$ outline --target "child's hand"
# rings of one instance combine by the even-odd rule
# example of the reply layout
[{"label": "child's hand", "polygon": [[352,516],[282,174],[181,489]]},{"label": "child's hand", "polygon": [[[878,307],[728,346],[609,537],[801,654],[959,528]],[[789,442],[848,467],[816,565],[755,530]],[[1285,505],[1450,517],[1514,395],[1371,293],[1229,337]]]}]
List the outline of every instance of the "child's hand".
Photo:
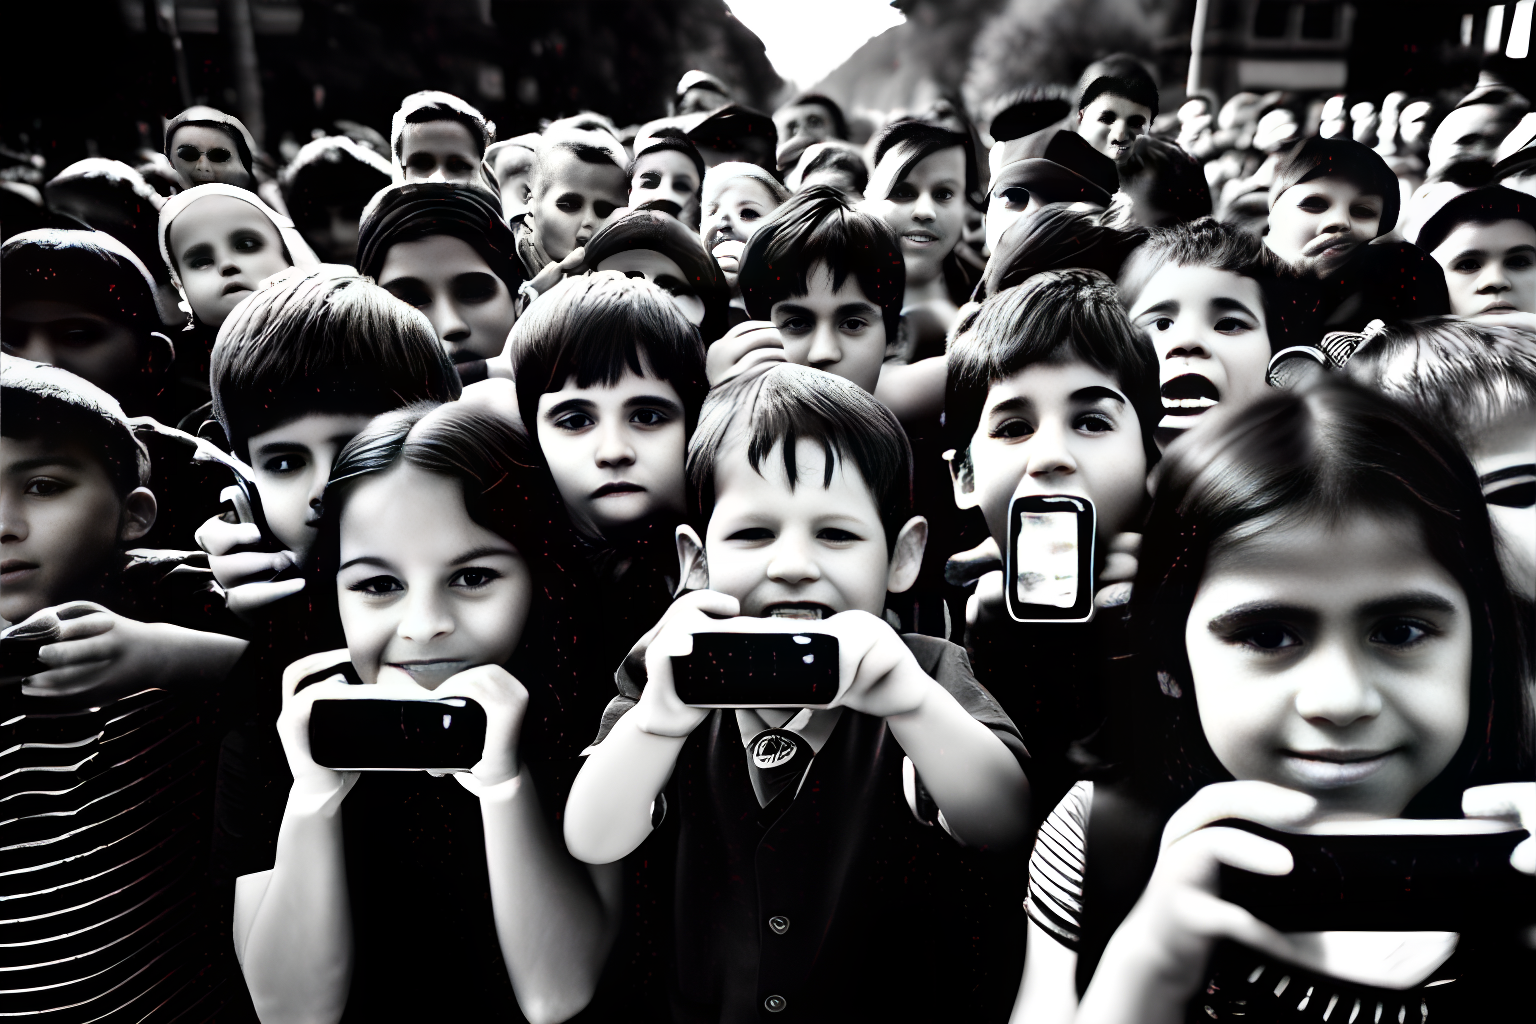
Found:
[{"label": "child's hand", "polygon": [[1141,535],[1137,533],[1121,533],[1112,538],[1109,544],[1109,554],[1099,575],[1100,588],[1095,596],[1094,606],[1101,608],[1116,607],[1130,602],[1132,584],[1138,568],[1138,558]]},{"label": "child's hand", "polygon": [[968,626],[988,624],[1006,616],[1003,587],[1003,572],[995,566],[1002,564],[1002,556],[995,539],[990,536],[971,549],[957,553],[949,558],[945,566],[945,580],[954,586],[964,586],[974,581],[977,587],[966,603],[966,621]]},{"label": "child's hand", "polygon": [[477,786],[493,786],[516,777],[521,768],[518,750],[520,732],[529,702],[529,695],[525,686],[502,667],[495,665],[483,665],[468,669],[449,678],[433,691],[423,691],[421,696],[433,699],[460,697],[474,700],[485,710],[487,721],[485,743],[481,757],[468,774],[456,773],[461,783],[474,792]]},{"label": "child's hand", "polygon": [[[299,681],[329,667],[338,667],[349,660],[349,651],[341,649],[310,655],[292,663],[284,671],[282,682],[282,708],[277,721],[278,733],[297,789],[331,792],[339,790],[343,796],[356,783],[359,772],[338,772],[315,763],[310,750],[309,728],[312,706],[316,699],[355,699],[360,696],[376,697],[383,696],[374,688],[350,685],[340,673],[296,691]],[[357,694],[358,690],[367,690],[367,694]]]},{"label": "child's hand", "polygon": [[1516,823],[1532,834],[1512,851],[1510,861],[1512,866],[1523,873],[1536,875],[1536,782],[1517,782],[1474,787],[1464,791],[1462,804],[1463,812],[1467,817],[1493,819]]},{"label": "child's hand", "polygon": [[737,325],[710,346],[706,354],[706,376],[711,387],[725,383],[763,362],[786,361],[784,341],[779,331],[770,321],[746,321]]},{"label": "child's hand", "polygon": [[520,316],[532,301],[555,286],[568,274],[577,272],[585,261],[585,247],[581,246],[574,249],[562,260],[550,262],[535,276],[520,287],[518,295],[517,312]]},{"label": "child's hand", "polygon": [[[1096,977],[1105,978],[1109,988],[1121,987],[1117,997],[1131,999],[1130,992],[1139,991],[1151,1005],[1164,999],[1186,1000],[1203,982],[1211,950],[1216,940],[1224,937],[1295,963],[1304,957],[1284,935],[1243,909],[1216,896],[1221,864],[1267,875],[1286,875],[1294,868],[1291,854],[1284,846],[1238,829],[1209,826],[1224,819],[1239,818],[1279,828],[1299,825],[1317,811],[1314,797],[1260,781],[1215,783],[1200,790],[1170,818],[1163,832],[1161,850],[1145,892],[1110,941]],[[1095,994],[1091,988],[1084,1001],[1084,1007]]]},{"label": "child's hand", "polygon": [[637,706],[628,713],[642,732],[658,736],[680,737],[688,734],[708,717],[709,710],[686,705],[677,697],[670,658],[692,654],[694,633],[718,631],[722,628],[721,619],[738,616],[741,608],[737,599],[709,590],[701,590],[685,595],[674,602],[653,630],[645,657],[647,681]]},{"label": "child's hand", "polygon": [[276,552],[250,549],[264,542],[259,527],[250,523],[230,523],[215,515],[196,531],[195,540],[208,555],[209,566],[217,583],[225,590],[226,605],[232,613],[244,619],[269,604],[298,592],[304,588],[304,579],[269,582],[271,576],[298,563],[295,552],[284,550]]},{"label": "child's hand", "polygon": [[39,648],[38,658],[49,668],[25,679],[22,693],[34,696],[71,696],[87,694],[108,698],[145,687],[163,687],[176,682],[222,675],[236,663],[246,642],[230,637],[163,623],[146,623],[130,619],[93,602],[77,601],[50,609],[62,622],[58,639]]},{"label": "child's hand", "polygon": [[841,690],[830,706],[844,706],[875,717],[885,718],[917,710],[936,683],[923,672],[899,634],[883,619],[864,611],[845,611],[820,622],[818,631],[835,636],[839,644]]}]

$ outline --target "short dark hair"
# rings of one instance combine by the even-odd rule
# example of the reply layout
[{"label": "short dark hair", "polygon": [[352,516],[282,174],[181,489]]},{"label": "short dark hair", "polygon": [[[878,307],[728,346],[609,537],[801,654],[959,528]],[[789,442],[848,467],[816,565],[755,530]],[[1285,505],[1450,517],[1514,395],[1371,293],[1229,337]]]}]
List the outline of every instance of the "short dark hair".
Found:
[{"label": "short dark hair", "polygon": [[404,126],[408,124],[419,124],[437,121],[452,121],[464,126],[478,145],[481,157],[494,139],[495,127],[475,108],[455,95],[431,91],[423,91],[407,97],[396,112],[393,144],[394,156],[397,161],[403,157]]},{"label": "short dark hair", "polygon": [[0,296],[7,306],[30,300],[53,300],[77,306],[129,329],[142,340],[164,328],[155,297],[155,283],[144,263],[123,243],[105,232],[44,228],[13,235],[0,246]]},{"label": "short dark hair", "polygon": [[100,461],[119,500],[150,480],[151,459],[115,400],[94,385],[63,369],[6,355],[0,375],[0,435],[19,442],[40,438],[55,442],[76,442]]},{"label": "short dark hair", "polygon": [[794,97],[783,106],[817,105],[827,111],[835,137],[842,140],[848,139],[849,135],[846,118],[840,106],[829,97],[821,93],[807,92]]},{"label": "short dark hair", "polygon": [[1074,268],[1096,270],[1112,278],[1118,277],[1127,258],[1147,237],[1147,229],[1140,227],[1118,228],[1104,223],[1103,214],[1076,209],[1069,203],[1051,203],[1015,222],[1002,236],[974,296],[979,301],[1019,284],[1043,271]]},{"label": "short dark hair", "polygon": [[1201,163],[1174,142],[1147,135],[1137,136],[1127,153],[1118,162],[1119,174],[1123,184],[1142,176],[1150,179],[1146,197],[1159,209],[1171,214],[1178,222],[1187,222],[1211,215],[1213,208],[1210,190]]},{"label": "short dark hair", "polygon": [[221,327],[211,355],[210,379],[214,412],[234,453],[244,459],[250,437],[311,413],[377,414],[420,401],[453,401],[463,390],[457,373],[425,316],[350,268],[326,266],[288,271],[273,277],[240,305]]},{"label": "short dark hair", "polygon": [[1107,75],[1097,78],[1085,88],[1079,100],[1078,110],[1082,111],[1092,104],[1095,99],[1104,94],[1119,96],[1148,108],[1152,118],[1156,118],[1159,107],[1159,96],[1155,85],[1148,74],[1137,75],[1127,67],[1116,75]]},{"label": "short dark hair", "polygon": [[1479,325],[1459,317],[1443,316],[1395,325],[1370,337],[1354,351],[1344,371],[1352,379],[1407,404],[1426,420],[1443,425],[1470,448],[1487,428],[1513,413],[1536,408],[1536,355],[1526,335],[1509,328]]},{"label": "short dark hair", "polygon": [[858,148],[840,139],[824,141],[807,148],[807,152],[815,151],[815,155],[804,161],[796,171],[802,183],[806,176],[819,169],[834,169],[846,172],[853,176],[855,190],[861,193],[867,188],[869,177],[869,168]]},{"label": "short dark hair", "polygon": [[1401,201],[1397,178],[1380,155],[1365,145],[1343,137],[1327,138],[1313,136],[1300,141],[1283,153],[1275,167],[1273,180],[1269,190],[1269,203],[1271,211],[1283,193],[1293,186],[1324,176],[1337,175],[1352,183],[1365,194],[1380,196],[1384,201],[1378,236],[1390,232],[1397,223]]},{"label": "short dark hair", "polygon": [[628,372],[653,375],[673,385],[683,402],[687,431],[692,432],[708,388],[704,363],[704,347],[697,329],[687,321],[667,293],[649,281],[609,272],[566,278],[530,305],[509,335],[520,414],[536,447],[539,396],[559,390],[573,377],[577,387],[613,386]]},{"label": "short dark hair", "polygon": [[1491,185],[1464,192],[1451,198],[1424,222],[1414,242],[1426,252],[1432,252],[1441,246],[1449,235],[1463,224],[1489,224],[1507,220],[1519,220],[1536,227],[1536,198],[1503,185]]},{"label": "short dark hair", "polygon": [[[626,172],[628,162],[622,146],[612,134],[594,129],[565,128],[561,130],[548,132],[541,138],[530,180],[530,192],[536,198],[542,196],[546,185],[546,157],[555,150],[564,150],[574,154],[582,163],[612,166],[622,174]],[[611,147],[602,143],[611,143]]]},{"label": "short dark hair", "polygon": [[702,182],[707,169],[705,163],[696,146],[681,129],[675,126],[664,126],[655,131],[636,152],[625,171],[626,179],[633,190],[633,179],[638,162],[645,155],[660,151],[673,151],[678,152],[689,158],[696,170],[699,179],[698,192],[702,194]]},{"label": "short dark hair", "polygon": [[884,158],[895,148],[904,147],[906,152],[890,180],[893,186],[901,182],[917,163],[937,152],[958,146],[964,155],[965,165],[964,189],[966,201],[976,206],[975,198],[980,195],[980,174],[976,152],[968,135],[916,119],[905,119],[888,124],[877,136],[873,148],[873,164],[877,171]]},{"label": "short dark hair", "polygon": [[1127,311],[1133,306],[1152,277],[1167,266],[1206,267],[1256,280],[1261,292],[1272,352],[1297,345],[1316,344],[1319,337],[1314,311],[1305,301],[1295,301],[1302,293],[1303,283],[1295,272],[1262,243],[1261,238],[1209,217],[1152,230],[1145,241],[1127,257],[1118,280],[1121,300]]},{"label": "short dark hair", "polygon": [[1159,459],[1154,431],[1162,415],[1157,363],[1152,350],[1126,317],[1113,283],[1103,274],[1093,270],[1069,269],[1043,272],[992,296],[962,321],[949,347],[944,422],[959,468],[969,466],[969,447],[992,386],[1034,364],[1055,365],[1074,360],[1085,362],[1116,379],[1137,413],[1149,467]]},{"label": "short dark hair", "polygon": [[304,145],[278,176],[285,204],[296,227],[302,231],[330,227],[329,207],[339,207],[345,215],[359,217],[374,194],[392,184],[389,163],[376,153],[343,136],[331,136],[314,140]]},{"label": "short dark hair", "polygon": [[377,280],[382,272],[390,249],[395,245],[441,234],[458,238],[473,247],[492,272],[504,282],[510,294],[515,297],[526,274],[517,255],[515,236],[501,216],[498,198],[477,183],[422,181],[393,185],[375,194],[362,211],[359,228],[357,265],[362,274]]},{"label": "short dark hair", "polygon": [[913,514],[912,455],[907,435],[890,410],[857,385],[824,371],[796,364],[774,363],[755,373],[750,372],[710,392],[687,452],[686,473],[697,499],[701,523],[707,523],[716,503],[714,477],[732,426],[739,422],[744,426],[747,463],[757,472],[776,445],[782,445],[782,460],[792,489],[800,481],[795,448],[802,439],[818,443],[826,454],[823,486],[830,486],[836,458],[856,465],[880,512],[888,552],[892,550],[899,531]]},{"label": "short dark hair", "polygon": [[865,295],[882,309],[888,344],[897,337],[905,286],[905,262],[896,236],[882,219],[854,208],[840,191],[827,185],[813,185],[790,198],[764,220],[749,240],[741,257],[738,283],[747,311],[755,319],[768,320],[775,303],[809,293],[808,275],[817,264],[825,264],[831,272],[834,289],[840,288],[851,275]]}]

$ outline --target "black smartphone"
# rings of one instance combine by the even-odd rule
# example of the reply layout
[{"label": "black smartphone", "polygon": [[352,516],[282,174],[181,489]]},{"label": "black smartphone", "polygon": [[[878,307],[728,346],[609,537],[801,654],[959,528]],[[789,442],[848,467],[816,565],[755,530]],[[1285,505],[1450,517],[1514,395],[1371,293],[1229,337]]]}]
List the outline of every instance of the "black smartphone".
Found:
[{"label": "black smartphone", "polygon": [[486,714],[478,702],[464,697],[426,700],[363,699],[319,699],[312,704],[309,728],[311,755],[318,765],[336,770],[372,771],[401,770],[468,771],[482,758],[486,734]]},{"label": "black smartphone", "polygon": [[51,641],[39,636],[0,637],[0,682],[19,682],[29,676],[45,671],[49,667],[38,658],[38,651],[43,644]]},{"label": "black smartphone", "polygon": [[1019,622],[1084,622],[1091,618],[1093,607],[1096,514],[1091,500],[1071,495],[1033,495],[1014,498],[1010,505],[1008,542],[1005,558],[1005,597],[1010,617]]},{"label": "black smartphone", "polygon": [[1530,833],[1495,821],[1423,822],[1426,832],[1413,834],[1297,833],[1270,828],[1247,821],[1229,820],[1217,823],[1248,831],[1286,846],[1294,858],[1294,869],[1285,876],[1267,876],[1222,865],[1219,882],[1219,897],[1243,907],[1282,932],[1341,931],[1469,931],[1536,924],[1536,879],[1517,871],[1509,863],[1510,853]]},{"label": "black smartphone", "polygon": [[835,699],[839,688],[839,646],[836,637],[818,632],[781,633],[710,632],[694,634],[694,649],[690,655],[672,658],[675,690],[685,705],[714,708],[802,707],[828,704]]}]

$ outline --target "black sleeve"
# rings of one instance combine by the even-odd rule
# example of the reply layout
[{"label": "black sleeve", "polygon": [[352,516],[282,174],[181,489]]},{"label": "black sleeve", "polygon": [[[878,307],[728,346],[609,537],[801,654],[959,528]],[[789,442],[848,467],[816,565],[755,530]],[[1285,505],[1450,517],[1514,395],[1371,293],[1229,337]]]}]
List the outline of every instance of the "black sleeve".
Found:
[{"label": "black sleeve", "polygon": [[251,724],[227,733],[219,751],[215,797],[212,869],[216,881],[229,886],[240,876],[274,868],[277,839],[292,780],[275,726]]},{"label": "black sleeve", "polygon": [[943,639],[914,634],[903,634],[902,639],[915,656],[921,668],[955,698],[972,717],[993,731],[1027,771],[1030,757],[1017,727],[996,700],[977,682],[964,649]]}]

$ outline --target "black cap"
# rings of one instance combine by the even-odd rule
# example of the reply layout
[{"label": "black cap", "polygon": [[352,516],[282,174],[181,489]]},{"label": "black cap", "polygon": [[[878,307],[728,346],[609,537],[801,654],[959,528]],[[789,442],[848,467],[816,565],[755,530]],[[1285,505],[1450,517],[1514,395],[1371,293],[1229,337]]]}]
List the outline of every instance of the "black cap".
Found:
[{"label": "black cap", "polygon": [[1502,220],[1522,220],[1536,227],[1536,197],[1503,186],[1495,185],[1472,190],[1453,197],[1425,222],[1418,234],[1416,244],[1427,253],[1439,247],[1456,227],[1467,222],[1491,223]]}]

